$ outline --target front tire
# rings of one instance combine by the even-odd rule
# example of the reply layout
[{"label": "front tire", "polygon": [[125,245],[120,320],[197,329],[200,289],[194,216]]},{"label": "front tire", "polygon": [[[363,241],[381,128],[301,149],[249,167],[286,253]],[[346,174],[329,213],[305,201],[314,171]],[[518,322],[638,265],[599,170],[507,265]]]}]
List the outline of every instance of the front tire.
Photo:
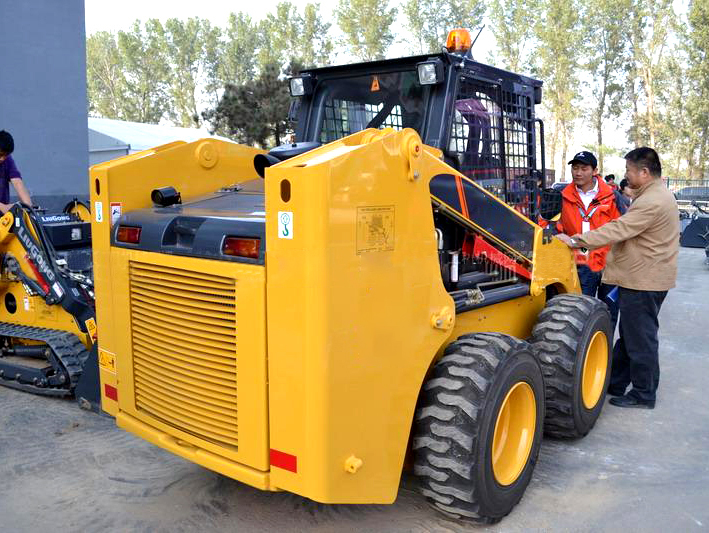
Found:
[{"label": "front tire", "polygon": [[413,441],[414,471],[420,482],[420,491],[436,509],[449,516],[481,523],[495,523],[508,514],[521,498],[531,478],[540,448],[544,410],[544,386],[541,370],[528,343],[507,335],[491,333],[464,335],[449,345],[424,386],[417,407]]},{"label": "front tire", "polygon": [[602,409],[611,371],[611,357],[610,340],[612,336],[610,316],[606,305],[598,299],[583,295],[564,294],[549,300],[538,318],[538,322],[533,329],[531,341],[543,371],[546,391],[546,410],[544,430],[547,435],[560,438],[576,438],[584,436],[592,429]]}]

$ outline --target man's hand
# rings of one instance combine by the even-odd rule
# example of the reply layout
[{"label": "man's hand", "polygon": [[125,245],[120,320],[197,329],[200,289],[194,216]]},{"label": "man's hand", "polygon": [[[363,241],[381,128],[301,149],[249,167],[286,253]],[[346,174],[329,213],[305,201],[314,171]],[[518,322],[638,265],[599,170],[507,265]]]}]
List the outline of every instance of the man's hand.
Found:
[{"label": "man's hand", "polygon": [[8,204],[0,203],[0,211],[3,214],[7,213],[7,212],[10,208],[12,204]]},{"label": "man's hand", "polygon": [[31,206],[32,202],[29,193],[26,188],[22,179],[16,178],[12,178],[11,182],[16,191],[20,201],[26,205]]},{"label": "man's hand", "polygon": [[573,248],[571,237],[563,233],[559,233],[559,234],[554,235],[555,238],[561,241],[568,246]]}]

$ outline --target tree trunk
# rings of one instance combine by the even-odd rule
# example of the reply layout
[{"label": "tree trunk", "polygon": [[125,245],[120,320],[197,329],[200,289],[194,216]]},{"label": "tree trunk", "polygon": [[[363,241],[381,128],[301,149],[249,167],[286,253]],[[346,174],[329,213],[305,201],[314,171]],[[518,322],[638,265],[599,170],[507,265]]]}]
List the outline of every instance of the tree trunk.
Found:
[{"label": "tree trunk", "polygon": [[632,130],[633,143],[635,148],[640,147],[640,135],[638,126],[639,116],[638,96],[638,92],[635,87],[635,77],[637,71],[633,70],[633,78],[630,85],[630,89],[632,97],[633,105]]},{"label": "tree trunk", "polygon": [[562,134],[563,132],[562,141],[562,176],[565,180],[566,168],[567,153],[568,145],[568,129],[566,124],[564,121],[563,126]]},{"label": "tree trunk", "polygon": [[655,123],[655,114],[654,91],[653,82],[654,84],[652,67],[651,65],[644,68],[645,90],[647,101],[647,117],[650,146],[655,148],[655,132],[656,128]]},{"label": "tree trunk", "polygon": [[[556,150],[558,138],[559,130],[559,121],[558,117],[555,117],[554,129],[552,136],[552,141],[549,147],[549,152],[547,155],[547,160],[551,162],[552,167],[556,167]],[[558,176],[555,169],[555,182]],[[563,172],[562,177],[563,179]]]},{"label": "tree trunk", "polygon": [[698,163],[698,174],[697,179],[703,180],[705,175],[706,167],[707,141],[705,136],[707,132],[704,127],[700,138],[702,139],[700,147]]},{"label": "tree trunk", "polygon": [[599,99],[595,124],[596,124],[597,140],[598,164],[599,173],[603,175],[604,160],[603,141],[602,131],[603,127],[603,117],[605,109],[605,102],[607,95],[608,72],[608,68],[606,67],[603,74],[603,85],[601,95]]}]

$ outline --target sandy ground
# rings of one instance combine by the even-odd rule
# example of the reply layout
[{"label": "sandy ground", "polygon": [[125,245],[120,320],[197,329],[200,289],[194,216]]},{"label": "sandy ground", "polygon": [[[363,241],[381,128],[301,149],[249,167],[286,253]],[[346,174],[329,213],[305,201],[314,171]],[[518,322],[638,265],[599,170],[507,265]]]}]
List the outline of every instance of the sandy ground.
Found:
[{"label": "sandy ground", "polygon": [[681,249],[679,286],[669,294],[661,313],[661,383],[655,411],[625,410],[606,405],[594,430],[583,440],[568,442],[545,439],[533,478],[520,504],[500,524],[487,528],[459,524],[438,516],[415,491],[414,479],[404,476],[395,505],[325,506],[288,493],[264,493],[190,463],[117,429],[111,419],[80,410],[73,402],[40,398],[0,386],[0,532],[21,532],[45,529],[67,532],[143,531],[312,531],[316,532],[541,531],[692,531],[709,527],[709,369],[709,267],[705,266],[703,249]]}]

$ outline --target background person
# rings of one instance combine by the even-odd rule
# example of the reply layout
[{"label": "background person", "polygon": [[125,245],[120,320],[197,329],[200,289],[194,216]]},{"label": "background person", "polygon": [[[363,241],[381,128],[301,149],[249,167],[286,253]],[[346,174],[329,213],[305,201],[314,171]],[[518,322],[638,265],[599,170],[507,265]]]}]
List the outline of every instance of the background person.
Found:
[{"label": "background person", "polygon": [[[675,286],[679,245],[679,219],[676,201],[661,179],[661,164],[657,153],[651,148],[641,147],[626,154],[626,176],[629,186],[634,192],[634,199],[627,214],[596,229],[571,236],[557,235],[572,248],[596,249],[612,244],[603,278],[605,283],[617,285],[620,316],[620,335],[614,347],[612,370],[608,393],[613,396],[609,403],[621,407],[654,408],[659,380],[658,330],[659,326],[658,315],[668,290]],[[625,394],[629,384],[633,387]]]},{"label": "background person", "polygon": [[607,174],[604,179],[607,184],[615,191],[617,191],[619,187],[618,186],[615,182],[615,175],[613,174]]},{"label": "background person", "polygon": [[[597,159],[593,153],[581,150],[568,164],[572,165],[572,182],[562,190],[562,212],[557,228],[559,232],[569,236],[594,230],[615,219],[621,215],[616,204],[614,192],[597,173]],[[608,296],[614,287],[601,282],[609,247],[600,247],[590,251],[577,250],[575,254],[578,274],[583,294],[599,298],[606,303],[611,314],[612,330],[614,332],[617,319],[617,303]]]},{"label": "background person", "polygon": [[619,189],[620,197],[616,196],[616,200],[619,205],[619,210],[621,210],[621,213],[625,213],[630,206],[632,202],[632,189],[629,187],[627,178],[623,178],[619,184]]},{"label": "background person", "polygon": [[0,131],[0,210],[3,214],[10,208],[9,197],[9,184],[12,184],[21,202],[31,207],[31,199],[29,194],[23,183],[22,177],[11,155],[14,150],[14,140],[11,134],[4,130]]}]

